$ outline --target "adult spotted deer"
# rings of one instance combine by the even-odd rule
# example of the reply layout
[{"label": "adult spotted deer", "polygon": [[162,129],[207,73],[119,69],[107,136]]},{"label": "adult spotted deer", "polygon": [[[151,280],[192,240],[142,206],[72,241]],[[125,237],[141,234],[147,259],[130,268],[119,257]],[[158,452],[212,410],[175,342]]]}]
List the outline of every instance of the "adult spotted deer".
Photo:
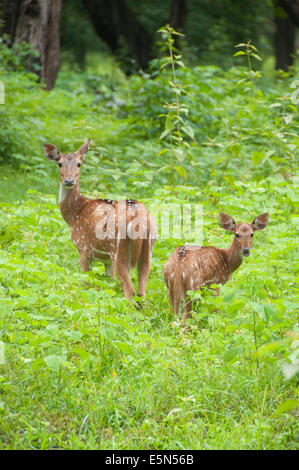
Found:
[{"label": "adult spotted deer", "polygon": [[[177,248],[167,261],[164,267],[163,273],[168,290],[169,299],[175,314],[179,314],[181,298],[185,299],[183,322],[184,325],[186,319],[191,317],[190,311],[192,306],[191,300],[186,297],[188,291],[195,291],[199,290],[201,286],[209,286],[213,284],[225,284],[229,279],[232,273],[241,265],[244,256],[249,256],[252,244],[254,231],[264,229],[268,222],[268,214],[265,213],[255,218],[251,224],[245,223],[237,223],[228,215],[220,213],[219,217],[221,226],[225,229],[234,233],[234,237],[230,247],[226,249],[222,249],[211,246],[182,246]],[[216,287],[216,292],[219,296],[220,287]]]},{"label": "adult spotted deer", "polygon": [[62,216],[71,228],[71,238],[79,253],[82,271],[90,271],[92,259],[100,259],[104,264],[107,275],[114,279],[114,271],[121,282],[125,296],[129,299],[136,294],[130,277],[130,269],[138,265],[138,275],[139,281],[138,296],[145,296],[146,284],[150,270],[152,251],[157,233],[156,224],[144,205],[132,199],[120,201],[101,199],[88,199],[81,194],[79,188],[79,179],[80,169],[83,159],[89,148],[90,139],[75,152],[64,154],[59,152],[55,145],[49,144],[43,144],[45,155],[51,160],[55,161],[59,165],[60,183],[59,204]]}]

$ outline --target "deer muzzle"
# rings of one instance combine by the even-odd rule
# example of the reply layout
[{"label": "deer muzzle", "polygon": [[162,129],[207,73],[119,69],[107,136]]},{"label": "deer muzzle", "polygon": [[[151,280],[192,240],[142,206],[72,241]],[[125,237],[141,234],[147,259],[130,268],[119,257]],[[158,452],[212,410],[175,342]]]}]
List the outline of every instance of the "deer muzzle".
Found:
[{"label": "deer muzzle", "polygon": [[65,178],[63,182],[64,186],[68,187],[69,188],[73,187],[75,184],[75,182],[73,178]]}]

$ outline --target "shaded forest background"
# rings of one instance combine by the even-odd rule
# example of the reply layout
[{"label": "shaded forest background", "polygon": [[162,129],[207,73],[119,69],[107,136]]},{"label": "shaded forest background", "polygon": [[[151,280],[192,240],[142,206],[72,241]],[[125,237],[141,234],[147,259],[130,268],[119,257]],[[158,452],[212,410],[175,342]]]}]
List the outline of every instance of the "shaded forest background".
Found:
[{"label": "shaded forest background", "polygon": [[215,0],[212,8],[209,0],[126,0],[0,0],[0,8],[2,23],[0,33],[12,43],[25,41],[31,44],[38,52],[39,56],[27,61],[28,67],[39,74],[41,79],[45,80],[47,89],[51,89],[55,83],[60,63],[66,61],[74,67],[84,69],[88,54],[108,51],[114,55],[125,73],[130,74],[140,70],[148,71],[151,60],[159,54],[159,45],[156,30],[167,23],[186,35],[175,45],[182,50],[189,65],[215,65],[228,68],[235,63],[231,52],[237,43],[250,41],[259,49],[263,51],[263,58],[275,56],[275,68],[287,71],[294,61],[296,37],[296,28],[299,24],[299,4],[297,0],[266,0],[262,2],[258,0]]}]

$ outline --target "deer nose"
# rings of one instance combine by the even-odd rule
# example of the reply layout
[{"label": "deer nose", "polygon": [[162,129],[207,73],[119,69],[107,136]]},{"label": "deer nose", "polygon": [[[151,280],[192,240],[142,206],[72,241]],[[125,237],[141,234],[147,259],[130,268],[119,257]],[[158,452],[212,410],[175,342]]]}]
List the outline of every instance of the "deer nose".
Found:
[{"label": "deer nose", "polygon": [[249,256],[250,252],[250,249],[245,247],[244,249],[243,247],[243,255],[245,256]]},{"label": "deer nose", "polygon": [[74,179],[72,178],[65,178],[64,181],[64,185],[67,186],[74,186]]}]

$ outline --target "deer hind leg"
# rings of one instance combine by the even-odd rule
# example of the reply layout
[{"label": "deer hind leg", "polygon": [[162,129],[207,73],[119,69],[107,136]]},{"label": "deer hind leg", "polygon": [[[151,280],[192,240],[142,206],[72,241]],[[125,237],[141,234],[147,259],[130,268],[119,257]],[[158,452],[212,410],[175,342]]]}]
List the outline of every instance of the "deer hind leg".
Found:
[{"label": "deer hind leg", "polygon": [[216,296],[218,296],[220,295],[220,287],[213,288],[214,292],[215,290]]},{"label": "deer hind leg", "polygon": [[181,294],[173,285],[172,295],[173,301],[172,306],[173,304],[173,311],[175,315],[178,315],[180,311],[181,298]]},{"label": "deer hind leg", "polygon": [[146,285],[150,271],[151,263],[152,250],[150,240],[144,238],[143,242],[140,255],[138,262],[138,277],[139,281],[138,290],[138,296],[145,297],[146,293]]},{"label": "deer hind leg", "polygon": [[118,278],[121,281],[123,290],[126,298],[129,299],[136,294],[130,277],[129,262],[130,255],[129,250],[129,245],[130,239],[119,239],[118,251],[116,257],[115,267],[115,271]]},{"label": "deer hind leg", "polygon": [[168,293],[169,301],[173,310],[174,310],[174,299],[173,288],[171,284],[168,288]]},{"label": "deer hind leg", "polygon": [[[216,296],[218,296],[220,295],[220,287],[213,288],[214,292],[215,290]],[[219,309],[217,308],[213,310],[215,311],[213,312],[218,313],[219,311]]]},{"label": "deer hind leg", "polygon": [[192,308],[192,300],[188,297],[186,297],[185,300],[184,308],[184,312],[182,320],[183,325],[185,325],[185,323],[188,318],[192,318],[192,316],[190,312]]}]

